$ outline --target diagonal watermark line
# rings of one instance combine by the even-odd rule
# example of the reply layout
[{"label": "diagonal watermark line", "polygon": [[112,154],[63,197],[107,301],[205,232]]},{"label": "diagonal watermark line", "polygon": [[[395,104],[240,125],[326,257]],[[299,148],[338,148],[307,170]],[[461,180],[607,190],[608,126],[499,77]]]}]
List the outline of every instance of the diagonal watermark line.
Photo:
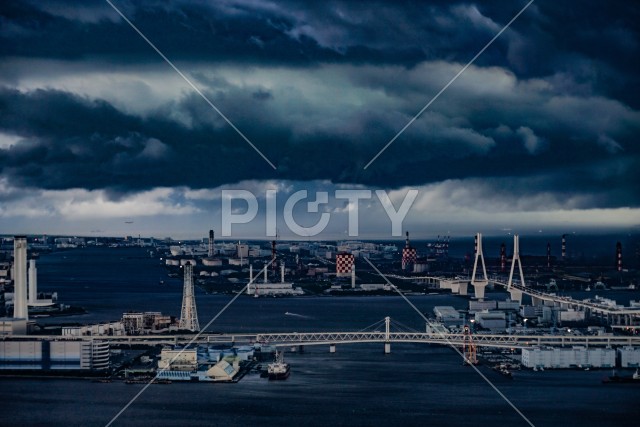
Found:
[{"label": "diagonal watermark line", "polygon": [[220,109],[216,107],[192,81],[185,75],[153,44],[110,0],[105,0],[132,28],[134,30],[144,39],[149,46],[155,50],[174,71],[200,95],[208,105],[220,115],[227,123],[230,126],[270,165],[274,170],[277,169],[275,165],[244,135]]},{"label": "diagonal watermark line", "polygon": [[[391,283],[388,279],[368,258],[364,258],[367,262],[386,282],[389,285],[420,315],[427,324],[434,326],[433,322],[430,321],[393,283]],[[470,363],[469,366],[471,366],[475,371],[480,376],[513,408],[515,412],[519,414],[528,425],[535,427],[533,423],[495,386],[474,364]],[[446,337],[439,329],[434,327],[433,329],[438,332],[438,333],[452,349],[456,351],[464,360],[466,358],[459,349],[449,340]]]},{"label": "diagonal watermark line", "polygon": [[466,70],[510,25],[532,4],[534,0],[530,0],[495,36],[457,73],[422,109],[384,146],[364,167],[365,170],[407,129],[414,121],[418,119],[429,106]]},{"label": "diagonal watermark line", "polygon": [[166,368],[159,369],[155,377],[152,378],[112,419],[107,423],[105,427],[109,427],[133,404],[162,373],[170,369],[172,363],[194,342],[198,339],[215,320],[217,320],[236,299],[245,292],[248,287],[275,261],[272,260],[264,266],[262,270],[251,279],[217,314],[186,344],[179,353],[176,354],[170,361]]}]

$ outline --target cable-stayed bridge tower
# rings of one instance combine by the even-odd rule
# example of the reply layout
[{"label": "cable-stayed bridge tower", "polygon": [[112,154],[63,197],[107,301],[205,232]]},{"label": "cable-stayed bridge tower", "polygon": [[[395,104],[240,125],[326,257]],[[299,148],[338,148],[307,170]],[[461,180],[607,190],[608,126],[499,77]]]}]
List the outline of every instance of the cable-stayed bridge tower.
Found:
[{"label": "cable-stayed bridge tower", "polygon": [[520,277],[520,283],[521,287],[525,288],[525,281],[521,262],[519,252],[519,237],[516,233],[514,236],[514,250],[510,272],[507,287],[511,295],[511,299],[515,301],[522,302],[522,291],[518,289],[513,288],[513,277],[516,263],[518,264]]},{"label": "cable-stayed bridge tower", "polygon": [[[482,233],[477,233],[475,239],[475,258],[472,276],[471,277],[471,283],[474,287],[475,297],[479,299],[484,299],[485,288],[488,283],[488,278],[483,254],[482,237]],[[481,264],[483,275],[481,280],[477,280],[476,277],[479,259],[481,262]]]},{"label": "cable-stayed bridge tower", "polygon": [[197,313],[194,293],[193,272],[193,267],[189,261],[184,266],[184,280],[183,297],[181,315],[179,325],[179,329],[185,330],[196,331],[200,330]]}]

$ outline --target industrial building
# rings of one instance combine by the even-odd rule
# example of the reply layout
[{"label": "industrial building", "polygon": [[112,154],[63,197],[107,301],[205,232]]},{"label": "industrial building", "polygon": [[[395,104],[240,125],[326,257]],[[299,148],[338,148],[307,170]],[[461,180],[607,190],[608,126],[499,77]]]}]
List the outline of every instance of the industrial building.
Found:
[{"label": "industrial building", "polygon": [[167,331],[178,328],[174,318],[168,315],[164,315],[160,312],[129,312],[123,314],[122,321],[121,321],[126,335],[137,335],[155,333]]},{"label": "industrial building", "polygon": [[197,348],[164,348],[161,352],[160,358],[158,362],[158,369],[162,370],[179,371],[196,371],[198,366]]},{"label": "industrial building", "polygon": [[478,326],[483,328],[492,330],[497,331],[504,331],[506,327],[506,316],[504,312],[490,311],[483,311],[481,312],[476,312],[474,316],[474,320]]},{"label": "industrial building", "polygon": [[640,349],[631,346],[618,349],[620,358],[620,367],[625,368],[636,368],[640,367]]},{"label": "industrial building", "polygon": [[254,347],[241,347],[221,350],[210,346],[198,346],[192,348],[166,347],[161,352],[158,364],[158,378],[176,381],[206,381],[225,382],[232,381],[240,370],[240,362],[253,359],[254,353]]},{"label": "industrial building", "polygon": [[558,369],[575,368],[612,368],[616,366],[616,350],[609,348],[589,348],[576,346],[571,348],[534,348],[522,350],[522,364],[526,367],[535,369],[546,368]]},{"label": "industrial building", "polygon": [[450,306],[436,306],[433,310],[434,314],[439,322],[448,327],[451,326],[459,326],[462,321],[460,314],[454,307]]},{"label": "industrial building", "polygon": [[83,336],[120,336],[127,335],[123,324],[120,320],[120,322],[112,322],[79,326],[62,326],[62,336],[80,337]]},{"label": "industrial building", "polygon": [[469,300],[469,312],[472,313],[479,312],[487,310],[495,310],[497,306],[497,302],[494,300]]},{"label": "industrial building", "polygon": [[[257,282],[257,280],[247,287],[246,293],[255,297],[268,296],[302,295],[305,292],[300,288],[294,288],[292,282],[285,282],[285,269],[284,265],[281,265],[281,281],[278,283],[268,282],[268,273],[267,269],[264,269],[264,277],[262,283]],[[251,264],[249,272],[250,274],[249,280],[254,281],[253,272],[253,267]]]},{"label": "industrial building", "polygon": [[28,326],[26,319],[21,319],[9,318],[3,317],[5,318],[0,318],[0,336],[11,335],[26,335]]},{"label": "industrial building", "polygon": [[19,370],[105,370],[109,368],[110,354],[109,341],[89,340],[62,340],[58,341],[40,340],[5,340],[0,342],[0,369]]}]

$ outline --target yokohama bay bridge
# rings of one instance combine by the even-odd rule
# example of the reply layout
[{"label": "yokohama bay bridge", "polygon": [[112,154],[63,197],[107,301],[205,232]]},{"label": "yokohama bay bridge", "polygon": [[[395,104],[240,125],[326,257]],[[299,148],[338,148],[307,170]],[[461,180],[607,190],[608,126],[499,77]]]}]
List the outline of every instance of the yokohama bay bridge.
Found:
[{"label": "yokohama bay bridge", "polygon": [[380,327],[375,330],[346,332],[340,331],[318,332],[297,332],[241,334],[212,334],[202,333],[194,340],[193,334],[124,336],[87,336],[77,337],[55,336],[12,336],[11,340],[30,339],[37,339],[53,341],[78,340],[90,340],[109,341],[111,345],[183,345],[191,342],[195,344],[260,344],[281,347],[328,345],[331,352],[335,352],[337,344],[384,343],[386,353],[390,353],[390,344],[395,343],[410,343],[433,344],[461,347],[471,342],[478,347],[491,347],[517,349],[536,347],[570,347],[574,346],[593,347],[607,347],[640,346],[640,336],[601,335],[587,336],[561,335],[493,334],[478,334],[450,333],[443,328],[433,332],[434,327],[430,325],[431,332],[421,332],[401,330],[394,330],[391,319],[387,317],[376,324]]}]

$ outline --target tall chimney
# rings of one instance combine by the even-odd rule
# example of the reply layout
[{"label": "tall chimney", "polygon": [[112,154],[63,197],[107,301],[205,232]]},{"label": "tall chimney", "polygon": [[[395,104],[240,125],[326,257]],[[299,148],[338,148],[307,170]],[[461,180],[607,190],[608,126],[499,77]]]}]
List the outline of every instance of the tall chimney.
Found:
[{"label": "tall chimney", "polygon": [[28,286],[28,298],[29,304],[34,305],[37,301],[38,296],[37,285],[37,275],[36,260],[32,259],[29,260],[29,264],[28,279],[29,277]]},{"label": "tall chimney", "polygon": [[547,244],[547,268],[551,268],[551,246],[549,242]]},{"label": "tall chimney", "polygon": [[506,271],[506,246],[504,242],[501,245],[500,253],[501,271],[504,272]]},{"label": "tall chimney", "polygon": [[14,239],[14,301],[14,318],[19,318],[28,319],[27,290],[27,240],[26,236],[15,236]]},{"label": "tall chimney", "polygon": [[355,267],[355,263],[353,263],[351,267],[351,283],[352,289],[355,289],[356,281]]},{"label": "tall chimney", "polygon": [[208,250],[208,257],[211,258],[214,256],[214,232],[213,230],[209,230]]},{"label": "tall chimney", "polygon": [[565,259],[566,261],[566,234],[563,234],[562,237],[562,254],[561,254],[563,262]]}]

